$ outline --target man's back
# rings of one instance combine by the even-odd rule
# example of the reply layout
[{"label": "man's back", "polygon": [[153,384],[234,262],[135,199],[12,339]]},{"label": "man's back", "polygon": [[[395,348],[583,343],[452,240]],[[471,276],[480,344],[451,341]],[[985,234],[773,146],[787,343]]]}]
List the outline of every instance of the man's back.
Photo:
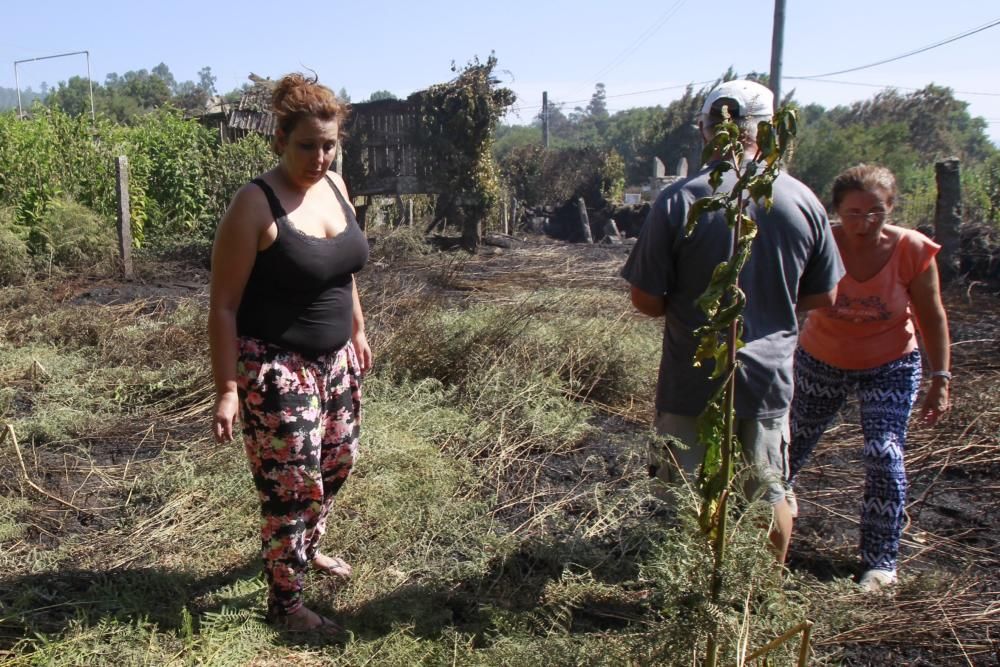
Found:
[{"label": "man's back", "polygon": [[[785,414],[791,397],[791,361],[797,334],[795,303],[800,295],[825,293],[834,288],[840,276],[840,261],[823,207],[808,188],[783,172],[774,182],[774,204],[770,211],[751,203],[748,213],[759,223],[749,262],[741,274],[740,284],[747,296],[742,339],[747,345],[739,352],[740,366],[737,378],[737,415],[744,418],[767,418]],[[709,361],[697,370],[690,365],[697,342],[693,333],[706,319],[696,304],[717,265],[729,257],[733,236],[722,212],[704,215],[688,238],[683,232],[688,211],[695,200],[712,194],[707,167],[692,177],[674,184],[660,194],[647,219],[637,245],[621,273],[633,285],[650,294],[666,296],[666,326],[657,395],[657,410],[691,416],[701,413],[715,386],[707,381],[712,365]],[[731,188],[736,179],[729,173],[719,191]]]}]

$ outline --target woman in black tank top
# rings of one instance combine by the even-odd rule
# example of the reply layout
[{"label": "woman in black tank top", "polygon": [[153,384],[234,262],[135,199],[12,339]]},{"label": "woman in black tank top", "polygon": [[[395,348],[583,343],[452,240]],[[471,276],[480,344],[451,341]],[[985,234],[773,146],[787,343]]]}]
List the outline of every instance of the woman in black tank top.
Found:
[{"label": "woman in black tank top", "polygon": [[245,448],[261,504],[262,556],[269,585],[268,618],[282,629],[340,635],[342,628],[302,604],[303,577],[308,567],[346,580],[352,570],[345,560],[318,551],[334,496],[346,480],[356,460],[361,412],[360,377],[371,368],[372,358],[354,276],[368,260],[368,244],[346,197],[343,181],[328,169],[334,159],[347,109],[328,88],[297,74],[284,77],[274,89],[272,104],[277,123],[274,145],[280,164],[239,190],[219,225],[213,250],[209,332],[216,399],[212,428],[217,442],[231,442],[237,413],[241,416]]}]

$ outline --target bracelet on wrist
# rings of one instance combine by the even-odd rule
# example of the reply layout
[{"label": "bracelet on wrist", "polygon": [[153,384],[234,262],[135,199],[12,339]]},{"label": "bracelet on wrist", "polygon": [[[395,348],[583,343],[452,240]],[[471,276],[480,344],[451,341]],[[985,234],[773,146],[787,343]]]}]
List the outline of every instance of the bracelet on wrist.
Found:
[{"label": "bracelet on wrist", "polygon": [[942,378],[946,381],[950,382],[952,375],[950,371],[944,370],[939,370],[935,371],[931,371],[928,376],[933,379],[936,378]]}]

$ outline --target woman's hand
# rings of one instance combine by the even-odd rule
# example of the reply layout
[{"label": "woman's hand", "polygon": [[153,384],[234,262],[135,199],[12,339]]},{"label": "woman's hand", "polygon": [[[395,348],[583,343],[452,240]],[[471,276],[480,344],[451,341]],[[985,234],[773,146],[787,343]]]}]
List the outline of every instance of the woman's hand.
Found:
[{"label": "woman's hand", "polygon": [[[950,338],[946,315],[941,296],[938,272],[936,262],[932,259],[926,270],[917,276],[910,285],[911,304],[919,329],[924,340],[924,350],[930,369],[947,371],[951,367],[950,348]],[[949,378],[934,376],[931,381],[920,412],[923,423],[932,426],[950,409],[949,394]]]},{"label": "woman's hand", "polygon": [[935,377],[932,380],[924,400],[921,411],[920,416],[923,423],[929,426],[934,426],[944,414],[950,409],[949,386],[948,381],[944,378]]},{"label": "woman's hand", "polygon": [[213,418],[213,433],[217,443],[233,441],[234,424],[239,411],[239,399],[236,391],[227,391],[217,395]]},{"label": "woman's hand", "polygon": [[366,336],[364,329],[358,329],[352,336],[352,343],[357,358],[360,365],[361,374],[364,375],[368,373],[372,366],[373,360],[373,355]]}]

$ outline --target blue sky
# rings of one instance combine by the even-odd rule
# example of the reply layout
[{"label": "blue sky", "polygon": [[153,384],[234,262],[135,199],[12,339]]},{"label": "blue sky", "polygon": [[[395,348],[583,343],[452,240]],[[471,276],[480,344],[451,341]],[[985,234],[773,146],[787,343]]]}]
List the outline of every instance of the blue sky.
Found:
[{"label": "blue sky", "polygon": [[[0,46],[0,86],[14,87],[13,61],[77,50],[89,50],[93,79],[102,83],[106,74],[153,67],[164,61],[178,80],[197,80],[198,69],[210,65],[223,92],[243,84],[250,72],[273,77],[311,67],[333,89],[345,88],[355,102],[386,88],[401,97],[452,76],[450,64],[496,53],[502,80],[520,96],[509,122],[528,122],[537,113],[543,89],[551,100],[566,102],[566,110],[585,105],[598,81],[605,83],[610,110],[668,103],[682,92],[684,84],[714,79],[731,66],[740,72],[769,70],[773,0],[721,0],[712,4],[690,0],[543,0],[488,3],[452,0],[306,3],[114,0],[66,1],[6,1],[0,11],[5,27]],[[993,0],[838,0],[787,0],[784,63],[785,76],[809,76],[871,63],[911,51],[1000,19],[1000,3]],[[869,97],[889,84],[905,92],[933,82],[953,88],[974,114],[986,118],[993,141],[1000,144],[1000,32],[998,26],[933,50],[886,65],[829,78],[840,83],[784,80],[783,90],[796,89],[800,103],[816,102],[828,107]],[[18,69],[22,87],[52,84],[87,71],[84,57],[21,64]]]}]

